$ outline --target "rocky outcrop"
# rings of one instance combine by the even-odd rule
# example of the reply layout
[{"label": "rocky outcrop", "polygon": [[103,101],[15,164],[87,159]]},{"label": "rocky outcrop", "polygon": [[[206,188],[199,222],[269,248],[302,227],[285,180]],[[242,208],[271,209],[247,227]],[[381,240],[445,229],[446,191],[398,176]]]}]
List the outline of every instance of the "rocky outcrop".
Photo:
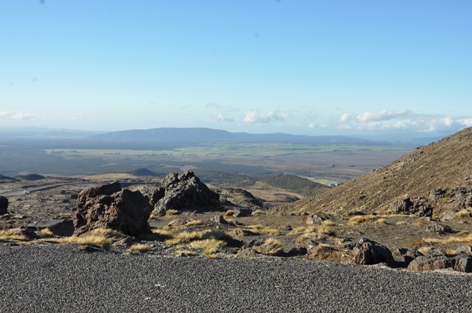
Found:
[{"label": "rocky outcrop", "polygon": [[448,225],[444,225],[437,223],[433,223],[429,225],[428,226],[426,230],[428,231],[435,232],[439,234],[450,233],[452,232],[452,230]]},{"label": "rocky outcrop", "polygon": [[131,236],[137,236],[141,234],[150,232],[149,224],[147,222],[152,211],[152,207],[149,203],[148,199],[142,195],[139,191],[131,191],[127,189],[121,189],[119,182],[114,184],[91,188],[80,193],[77,200],[77,209],[73,215],[73,222],[75,229],[75,234],[80,234],[98,228],[111,228]]},{"label": "rocky outcrop", "polygon": [[424,216],[431,217],[433,213],[433,209],[424,197],[416,197],[412,198],[408,197],[401,200],[394,202],[391,206],[391,212],[394,214],[399,214],[399,213],[411,215]]},{"label": "rocky outcrop", "polygon": [[150,202],[154,207],[154,213],[157,215],[164,215],[166,211],[170,209],[181,210],[189,210],[215,208],[219,208],[221,205],[219,199],[218,194],[212,191],[194,175],[193,171],[189,171],[182,173],[171,173],[164,178],[162,182],[162,186],[154,191],[150,198]]},{"label": "rocky outcrop", "polygon": [[215,191],[219,194],[219,200],[223,206],[230,208],[237,208],[241,209],[254,210],[261,209],[263,205],[261,201],[255,197],[249,192],[245,190],[237,188],[223,188]]},{"label": "rocky outcrop", "polygon": [[6,197],[0,196],[0,215],[3,215],[8,213],[7,208],[8,210],[8,199]]},{"label": "rocky outcrop", "polygon": [[363,265],[369,265],[381,263],[385,263],[390,266],[393,262],[393,257],[391,251],[386,247],[375,242],[365,238],[361,238],[355,246],[352,251],[352,259],[353,263]]},{"label": "rocky outcrop", "polygon": [[435,256],[419,256],[410,262],[407,269],[417,272],[429,271],[445,269],[451,269],[456,271],[469,273],[472,272],[472,256],[468,255],[458,255],[453,257],[449,257],[445,255],[439,255]]}]

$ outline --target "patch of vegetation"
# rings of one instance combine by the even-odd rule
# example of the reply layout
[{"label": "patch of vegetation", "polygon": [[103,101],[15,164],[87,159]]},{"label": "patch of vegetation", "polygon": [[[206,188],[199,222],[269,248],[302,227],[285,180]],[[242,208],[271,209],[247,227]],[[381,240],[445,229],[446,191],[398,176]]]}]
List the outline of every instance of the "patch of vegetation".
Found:
[{"label": "patch of vegetation", "polygon": [[288,174],[279,174],[266,177],[260,178],[260,180],[272,186],[277,188],[281,188],[295,192],[301,194],[305,196],[313,196],[318,194],[330,188],[322,184],[311,181],[311,180],[294,175]]},{"label": "patch of vegetation", "polygon": [[151,248],[151,246],[146,244],[134,244],[129,247],[130,252],[131,251],[134,251],[145,252],[149,251]]}]

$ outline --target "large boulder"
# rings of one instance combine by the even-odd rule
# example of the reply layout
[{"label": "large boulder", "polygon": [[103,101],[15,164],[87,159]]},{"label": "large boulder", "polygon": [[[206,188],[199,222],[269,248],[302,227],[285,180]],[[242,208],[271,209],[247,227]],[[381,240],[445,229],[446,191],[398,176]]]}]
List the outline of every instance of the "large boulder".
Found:
[{"label": "large boulder", "polygon": [[393,258],[392,253],[388,248],[373,241],[362,237],[352,250],[352,261],[357,264],[364,265],[369,265],[381,263],[385,263],[390,266],[393,262]]},{"label": "large boulder", "polygon": [[73,215],[73,221],[75,229],[75,234],[80,234],[98,228],[110,228],[131,236],[135,236],[150,232],[148,220],[153,208],[150,204],[147,198],[142,195],[139,191],[131,191],[127,189],[121,189],[119,182],[114,184],[91,188],[80,193],[77,200],[77,209]]},{"label": "large boulder", "polygon": [[6,197],[0,196],[0,215],[3,215],[8,213],[7,208],[8,210],[8,199]]},{"label": "large boulder", "polygon": [[441,269],[452,268],[454,267],[455,260],[446,256],[429,257],[425,256],[419,256],[409,263],[408,268],[409,269],[416,272],[428,271]]},{"label": "large boulder", "polygon": [[155,213],[162,216],[168,209],[182,210],[191,210],[205,208],[218,208],[221,206],[218,194],[212,191],[194,175],[193,171],[188,171],[183,173],[171,173],[164,178],[162,182],[162,187],[158,188],[150,197],[150,201],[154,206]]},{"label": "large boulder", "polygon": [[27,224],[27,228],[36,230],[49,229],[54,235],[59,236],[71,236],[74,232],[74,228],[72,220],[62,219],[51,219],[49,220],[32,222]]}]

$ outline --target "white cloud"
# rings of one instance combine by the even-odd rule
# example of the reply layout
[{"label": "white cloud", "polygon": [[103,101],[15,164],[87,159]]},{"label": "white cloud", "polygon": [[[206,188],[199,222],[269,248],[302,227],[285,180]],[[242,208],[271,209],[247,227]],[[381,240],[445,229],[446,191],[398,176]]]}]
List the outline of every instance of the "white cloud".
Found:
[{"label": "white cloud", "polygon": [[221,114],[219,114],[217,118],[217,121],[220,122],[233,122],[234,120],[232,116],[225,116]]},{"label": "white cloud", "polygon": [[289,115],[286,112],[280,113],[273,112],[261,113],[257,111],[247,111],[243,120],[244,122],[249,123],[267,123],[273,121],[282,121]]},{"label": "white cloud", "polygon": [[37,115],[33,113],[17,111],[0,111],[0,118],[6,119],[19,120],[29,120],[34,119]]},{"label": "white cloud", "polygon": [[457,121],[458,123],[467,127],[472,127],[472,117],[467,117],[469,118],[459,118]]},{"label": "white cloud", "polygon": [[375,112],[367,112],[355,115],[355,119],[352,119],[352,113],[344,113],[340,118],[338,124],[338,129],[350,129],[374,131],[375,130],[406,130],[414,132],[423,132],[427,133],[440,132],[454,132],[466,127],[472,126],[472,117],[463,117],[457,118],[449,116],[425,114],[420,114],[405,110],[384,110]]},{"label": "white cloud", "polygon": [[345,113],[343,114],[342,114],[340,118],[340,122],[344,122],[349,121],[352,117],[353,114],[351,113]]},{"label": "white cloud", "polygon": [[312,129],[316,126],[312,123],[311,123],[307,126],[311,129]]},{"label": "white cloud", "polygon": [[383,121],[392,119],[407,115],[410,113],[406,110],[401,110],[393,111],[381,110],[383,111],[375,112],[367,112],[360,114],[357,115],[356,118],[358,122],[363,123],[375,121]]},{"label": "white cloud", "polygon": [[209,103],[205,106],[208,108],[220,108],[220,106],[216,103]]}]

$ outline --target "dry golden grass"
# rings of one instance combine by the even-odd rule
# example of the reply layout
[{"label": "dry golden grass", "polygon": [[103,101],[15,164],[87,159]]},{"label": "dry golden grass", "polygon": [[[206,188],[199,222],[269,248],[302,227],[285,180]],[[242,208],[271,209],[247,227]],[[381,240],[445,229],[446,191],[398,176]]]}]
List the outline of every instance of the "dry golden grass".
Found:
[{"label": "dry golden grass", "polygon": [[303,226],[299,226],[299,227],[294,228],[287,234],[290,236],[303,234],[313,232],[317,231],[316,230],[316,228],[314,226],[308,227]]},{"label": "dry golden grass", "polygon": [[324,226],[336,226],[336,223],[334,221],[330,220],[326,220],[322,221],[321,225]]},{"label": "dry golden grass", "polygon": [[267,238],[262,245],[254,247],[253,249],[262,254],[267,255],[275,255],[279,254],[283,251],[283,247],[281,242],[278,240],[274,238]]},{"label": "dry golden grass", "polygon": [[193,226],[203,225],[205,222],[202,220],[192,220],[188,222],[184,225],[182,226],[186,227]]},{"label": "dry golden grass", "polygon": [[54,243],[67,244],[88,245],[102,248],[107,249],[111,249],[111,243],[120,239],[124,237],[124,235],[117,231],[110,229],[105,229],[101,228],[99,229],[95,229],[91,231],[85,233],[78,236],[75,235],[70,237],[52,238],[46,238],[37,240],[39,241],[50,242]]},{"label": "dry golden grass", "polygon": [[176,234],[170,239],[166,240],[166,243],[169,244],[173,245],[192,242],[190,241],[201,239],[202,237],[203,232],[202,231],[198,231],[190,232],[185,231]]},{"label": "dry golden grass", "polygon": [[48,228],[44,228],[46,229],[43,229],[40,231],[41,233],[42,234],[49,237],[53,237],[54,235],[52,231]]},{"label": "dry golden grass", "polygon": [[422,239],[418,239],[416,240],[415,240],[407,244],[407,248],[413,248],[418,249],[420,247],[424,246],[425,243],[424,243]]},{"label": "dry golden grass", "polygon": [[387,223],[386,219],[396,217],[405,217],[405,215],[395,214],[389,214],[375,215],[371,214],[373,215],[360,215],[354,216],[350,218],[346,225],[348,226],[352,226],[357,225],[368,222],[377,221],[375,222],[383,224]]},{"label": "dry golden grass", "polygon": [[336,234],[334,229],[328,226],[322,226],[322,227],[317,229],[317,232],[322,235],[331,236],[335,236],[335,234]]},{"label": "dry golden grass", "polygon": [[14,228],[12,229],[0,230],[0,241],[23,241],[28,239],[26,236],[22,235],[16,235],[14,234],[21,230],[18,228]]},{"label": "dry golden grass", "polygon": [[177,250],[173,253],[176,255],[194,256],[195,256],[198,254],[194,251],[183,249],[184,250],[179,250],[181,249]]},{"label": "dry golden grass", "polygon": [[468,234],[462,235],[459,233],[458,235],[452,236],[449,237],[444,239],[434,238],[423,238],[424,243],[435,244],[444,244],[461,243],[468,244],[472,243],[472,234]]},{"label": "dry golden grass", "polygon": [[261,209],[253,211],[251,215],[254,216],[265,215],[266,213],[266,211],[260,210]]},{"label": "dry golden grass", "polygon": [[378,216],[374,215],[356,215],[349,219],[349,220],[347,223],[348,226],[352,226],[360,224],[374,220],[379,218]]},{"label": "dry golden grass", "polygon": [[315,232],[313,233],[307,233],[303,234],[296,238],[294,242],[298,245],[302,245],[306,243],[306,241],[312,241],[325,240],[327,235],[322,234],[322,233]]},{"label": "dry golden grass", "polygon": [[471,217],[471,212],[467,210],[462,210],[458,212],[457,212],[454,217],[455,218],[464,218]]},{"label": "dry golden grass", "polygon": [[197,249],[202,249],[202,254],[206,255],[210,255],[215,254],[218,250],[220,248],[226,245],[226,242],[222,240],[212,239],[205,239],[203,240],[199,240],[193,241],[188,245],[192,248]]},{"label": "dry golden grass", "polygon": [[232,216],[234,214],[234,210],[228,210],[225,212],[225,216]]},{"label": "dry golden grass", "polygon": [[396,225],[403,225],[407,224],[407,221],[401,220],[403,221],[398,221],[397,220]]},{"label": "dry golden grass", "polygon": [[167,210],[165,215],[168,216],[170,216],[177,215],[179,211],[174,209],[171,209]]},{"label": "dry golden grass", "polygon": [[146,252],[150,250],[151,248],[151,246],[146,244],[134,244],[129,247],[130,252],[131,251],[135,251]]},{"label": "dry golden grass", "polygon": [[149,219],[158,219],[160,216],[159,215],[154,213],[154,211],[152,211],[150,215]]},{"label": "dry golden grass", "polygon": [[270,228],[270,227],[259,224],[257,225],[248,225],[247,228],[249,228],[251,232],[253,232],[259,234],[268,235],[277,236],[281,233],[276,229]]},{"label": "dry golden grass", "polygon": [[171,239],[166,240],[166,243],[173,245],[182,244],[187,244],[191,242],[196,240],[211,239],[223,240],[229,238],[229,235],[224,232],[224,231],[216,229],[210,230],[197,231],[189,232],[185,231],[172,235]]},{"label": "dry golden grass", "polygon": [[459,252],[455,249],[446,249],[445,253],[446,253],[447,256],[452,257],[457,255],[458,253]]}]

